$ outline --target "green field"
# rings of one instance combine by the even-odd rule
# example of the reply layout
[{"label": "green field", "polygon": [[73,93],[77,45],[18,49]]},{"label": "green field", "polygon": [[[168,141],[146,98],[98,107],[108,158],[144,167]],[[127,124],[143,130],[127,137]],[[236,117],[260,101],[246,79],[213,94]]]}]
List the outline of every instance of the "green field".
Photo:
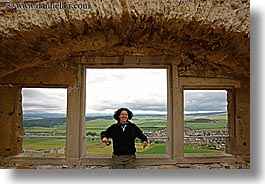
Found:
[{"label": "green field", "polygon": [[[66,144],[65,139],[47,138],[28,138],[30,139],[25,139],[23,143],[23,149],[26,150],[37,150],[35,151],[51,150],[59,148],[64,148],[66,152]],[[104,144],[99,140],[88,140],[87,143],[87,154],[96,155],[110,155],[112,152],[112,146],[107,146]],[[140,143],[137,143],[136,146],[137,150],[137,154],[165,154],[166,152],[166,148],[165,143],[151,144],[149,144],[147,148],[143,149]],[[217,153],[221,151],[202,148],[193,148],[186,145],[184,147],[184,152],[187,153]]]},{"label": "green field", "polygon": [[208,123],[194,123],[190,122],[188,123],[184,123],[184,130],[213,130],[211,131],[225,130],[227,129],[226,124],[225,122]]},{"label": "green field", "polygon": [[[206,130],[211,131],[226,130],[226,115],[224,114],[222,115],[209,116],[191,117],[185,118],[184,130]],[[38,151],[49,150],[55,150],[59,148],[64,149],[66,148],[66,138],[24,138],[23,143],[23,150],[34,150]],[[139,126],[143,131],[146,130],[150,131],[163,130],[166,132],[167,122],[165,117],[151,117],[141,117],[133,119],[133,122]],[[40,135],[57,136],[66,135],[66,124],[59,124],[55,126],[51,127],[41,127],[35,124],[31,128],[30,126],[24,127],[25,135]],[[94,135],[99,136],[101,131],[105,129],[116,121],[109,119],[99,118],[91,120],[85,122],[85,126],[87,135]],[[97,155],[102,154],[112,154],[112,146],[107,146],[100,141],[101,140],[95,139],[97,140],[87,140],[87,154]],[[166,154],[166,148],[165,143],[161,142],[152,142],[152,144],[149,144],[147,148],[143,149],[140,143],[136,143],[137,154]],[[201,147],[197,147],[185,145],[184,148],[184,153],[208,153],[221,152],[216,150]],[[209,118],[215,122],[194,122],[194,118]]]},{"label": "green field", "polygon": [[65,148],[66,146],[66,141],[65,139],[49,138],[25,138],[23,142],[23,149],[26,150],[37,150],[39,151],[44,150],[48,150],[60,148]]}]

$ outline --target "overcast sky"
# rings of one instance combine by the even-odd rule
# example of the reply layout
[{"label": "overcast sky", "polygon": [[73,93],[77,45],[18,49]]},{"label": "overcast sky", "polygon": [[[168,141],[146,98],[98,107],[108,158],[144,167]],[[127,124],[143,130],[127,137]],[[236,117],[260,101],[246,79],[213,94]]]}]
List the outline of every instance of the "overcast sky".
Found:
[{"label": "overcast sky", "polygon": [[167,76],[166,69],[98,69],[88,69],[87,72],[87,113],[109,113],[113,114],[115,110],[121,107],[126,107],[133,110],[134,113],[166,113],[167,85]]},{"label": "overcast sky", "polygon": [[[162,114],[166,114],[167,108],[167,76],[166,69],[87,69],[86,92],[86,114],[95,114],[99,113],[108,114],[113,114],[115,110],[121,107],[126,107],[132,110],[134,114],[151,113]],[[23,88],[22,92],[23,98],[23,110],[26,114],[28,112],[49,113],[66,113],[67,89],[41,88]],[[184,94],[185,98],[185,113],[191,113],[201,111],[205,112],[214,111],[226,111],[226,92],[222,90],[215,91],[213,90],[208,91],[206,90],[185,90]]]},{"label": "overcast sky", "polygon": [[185,90],[184,93],[184,100],[185,98],[184,104],[184,108],[186,113],[203,112],[223,112],[227,110],[227,94],[225,90]]},{"label": "overcast sky", "polygon": [[64,113],[66,112],[67,94],[67,89],[49,88],[23,88],[22,91],[22,102],[23,112],[28,113],[35,113],[33,112],[40,113]]}]

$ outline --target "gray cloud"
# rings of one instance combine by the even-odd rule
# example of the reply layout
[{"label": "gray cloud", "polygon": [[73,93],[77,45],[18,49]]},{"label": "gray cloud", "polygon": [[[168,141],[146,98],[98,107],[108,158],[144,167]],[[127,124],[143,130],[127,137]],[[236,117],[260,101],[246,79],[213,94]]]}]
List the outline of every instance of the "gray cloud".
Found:
[{"label": "gray cloud", "polygon": [[45,113],[49,112],[50,113],[64,113],[66,110],[66,89],[61,89],[41,88],[24,88],[22,91],[22,102],[23,112],[28,112]]},{"label": "gray cloud", "polygon": [[138,111],[146,111],[166,112],[166,70],[142,69],[112,69],[108,70],[96,69],[87,69],[87,113],[94,112],[98,113],[103,112],[112,112],[121,107],[126,107]]},{"label": "gray cloud", "polygon": [[226,111],[227,101],[226,92],[224,91],[201,91],[203,90],[195,91],[191,90],[189,91],[185,91],[185,111]]},{"label": "gray cloud", "polygon": [[[185,93],[185,100],[184,105],[185,111],[193,112],[204,111],[226,111],[227,105],[226,92],[224,91],[196,91],[192,90],[194,91],[189,91]],[[158,113],[165,113],[167,110],[167,104],[165,98],[167,97],[157,97],[156,99],[152,98],[148,98],[144,99],[140,98],[139,99],[135,99],[132,101],[117,102],[112,100],[108,100],[102,101],[97,102],[93,108],[97,111],[103,111],[110,110],[114,111],[119,108],[122,107],[126,107],[133,110],[142,111],[154,111]]]},{"label": "gray cloud", "polygon": [[23,107],[24,105],[25,109],[40,110],[45,110],[46,112],[47,108],[49,110],[60,110],[61,108],[61,107],[60,103],[54,104],[50,104],[52,103],[44,104],[31,102],[29,103],[23,103]]},{"label": "gray cloud", "polygon": [[[130,100],[126,100],[122,102],[116,101],[112,99],[98,101],[94,104],[92,108],[99,113],[104,111],[113,112],[121,107],[126,107],[134,111],[143,112],[148,112],[153,111],[159,113],[166,113],[167,109],[166,97],[162,95],[157,95],[153,94],[153,96],[145,97],[138,97]],[[59,112],[66,111],[66,104],[65,97],[61,93],[57,93],[53,91],[50,93],[46,91],[39,90],[33,89],[23,90],[23,108],[24,112]],[[198,111],[225,111],[227,106],[226,97],[226,91],[209,91],[185,90],[185,111],[195,112]]]},{"label": "gray cloud", "polygon": [[153,111],[162,112],[166,112],[166,104],[161,102],[154,102],[146,100],[147,101],[139,100],[135,100],[131,102],[123,102],[123,103],[112,101],[108,101],[100,102],[95,105],[94,110],[100,111],[111,110],[115,110],[122,107],[126,107],[133,110],[144,111]]},{"label": "gray cloud", "polygon": [[43,98],[43,95],[46,95],[44,93],[37,89],[28,88],[24,88],[23,91],[23,98],[26,99],[30,99],[35,98],[39,99]]},{"label": "gray cloud", "polygon": [[[111,113],[121,107],[125,107],[141,113],[147,112],[166,113],[167,109],[167,103],[166,90],[165,81],[159,83],[159,79],[162,75],[157,71],[148,73],[148,76],[152,75],[157,77],[152,81],[151,79],[145,80],[143,75],[135,81],[134,76],[139,75],[139,72],[129,74],[131,78],[127,78],[128,76],[119,71],[110,75],[103,75],[105,71],[102,71],[94,74],[91,72],[87,74],[87,81],[89,81],[89,85],[87,85],[87,91],[93,93],[87,93],[87,108],[91,110],[86,113]],[[66,89],[61,90],[45,88],[41,89],[23,88],[23,111],[26,112],[32,111],[41,112],[66,112]],[[195,112],[198,111],[226,111],[226,91],[222,90],[217,91],[211,90],[185,90],[185,111]],[[128,83],[132,83],[129,87]],[[120,95],[113,95],[118,93]]]}]

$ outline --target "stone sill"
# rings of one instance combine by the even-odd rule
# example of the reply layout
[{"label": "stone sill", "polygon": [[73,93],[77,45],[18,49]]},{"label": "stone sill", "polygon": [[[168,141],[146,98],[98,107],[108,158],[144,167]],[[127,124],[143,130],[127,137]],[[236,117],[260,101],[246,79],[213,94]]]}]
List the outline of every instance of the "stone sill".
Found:
[{"label": "stone sill", "polygon": [[[207,154],[191,155],[183,157],[184,158],[171,159],[168,155],[165,154],[161,155],[137,155],[137,164],[138,168],[172,168],[196,168],[196,165],[207,165],[207,167],[218,164],[218,165],[226,166],[230,168],[234,165],[236,165],[240,168],[249,168],[249,163],[250,157],[237,157],[230,155],[222,154],[224,155],[211,155]],[[59,168],[107,168],[111,165],[111,156],[107,155],[95,156],[97,155],[86,155],[82,158],[80,160],[76,159],[67,159],[64,157],[33,157],[25,156],[21,155],[10,157],[6,157],[0,158],[0,165],[4,165],[9,166],[6,168],[10,168],[14,167],[19,169],[22,164],[26,168],[34,167],[39,168],[47,166]]]}]

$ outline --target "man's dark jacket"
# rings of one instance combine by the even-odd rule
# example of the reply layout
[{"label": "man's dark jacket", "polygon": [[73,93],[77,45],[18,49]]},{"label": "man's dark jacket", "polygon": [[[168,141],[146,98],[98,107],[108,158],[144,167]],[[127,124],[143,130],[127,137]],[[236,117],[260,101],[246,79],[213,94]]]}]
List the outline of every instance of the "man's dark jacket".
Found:
[{"label": "man's dark jacket", "polygon": [[122,128],[123,125],[121,123],[117,122],[116,124],[112,124],[106,131],[102,131],[101,134],[101,139],[105,137],[109,139],[110,138],[112,138],[113,142],[113,154],[116,155],[124,155],[135,154],[136,150],[135,145],[135,140],[137,136],[143,143],[143,141],[147,141],[147,137],[143,134],[139,127],[135,125],[135,124],[128,121],[127,120],[126,126],[124,132]]}]

